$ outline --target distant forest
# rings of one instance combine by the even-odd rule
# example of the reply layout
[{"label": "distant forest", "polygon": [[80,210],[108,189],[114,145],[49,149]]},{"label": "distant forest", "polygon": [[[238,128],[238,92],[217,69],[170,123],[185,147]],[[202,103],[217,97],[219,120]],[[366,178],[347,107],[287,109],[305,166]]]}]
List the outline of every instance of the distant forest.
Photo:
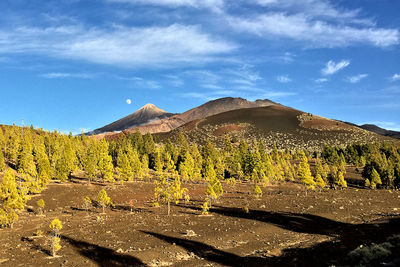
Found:
[{"label": "distant forest", "polygon": [[0,185],[0,226],[5,227],[11,226],[18,218],[17,211],[23,209],[32,194],[40,193],[52,179],[63,183],[77,177],[86,179],[90,182],[95,179],[110,183],[122,183],[126,181],[141,180],[155,181],[155,202],[160,201],[169,202],[189,197],[187,190],[180,185],[189,182],[202,182],[208,185],[205,193],[206,205],[211,205],[211,200],[223,195],[223,182],[234,185],[238,182],[254,182],[254,194],[262,194],[260,187],[284,181],[290,181],[303,184],[312,190],[326,187],[335,188],[348,187],[345,177],[347,165],[357,166],[365,181],[365,187],[376,189],[384,188],[395,189],[400,188],[400,148],[388,143],[355,144],[344,147],[325,146],[321,152],[278,150],[276,146],[267,147],[262,143],[255,140],[248,144],[244,140],[233,142],[227,134],[223,147],[218,147],[208,140],[201,146],[188,141],[182,133],[173,140],[162,142],[156,142],[150,133],[143,135],[138,132],[134,134],[124,134],[115,140],[98,139],[94,137],[65,135],[56,131],[50,132],[30,127],[0,126],[0,172],[2,177]]}]

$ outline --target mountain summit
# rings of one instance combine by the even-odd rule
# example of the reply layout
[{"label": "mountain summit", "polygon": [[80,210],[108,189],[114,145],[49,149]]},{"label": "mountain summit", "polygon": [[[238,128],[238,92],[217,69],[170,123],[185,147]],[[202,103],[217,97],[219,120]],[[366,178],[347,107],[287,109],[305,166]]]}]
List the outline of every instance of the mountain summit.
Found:
[{"label": "mountain summit", "polygon": [[107,125],[97,129],[88,134],[99,134],[109,132],[121,131],[132,127],[136,127],[150,122],[156,120],[167,118],[174,115],[163,110],[154,105],[155,104],[148,103],[141,108],[135,112],[121,119],[111,123]]},{"label": "mountain summit", "polygon": [[280,104],[274,102],[267,99],[263,100],[249,101],[245,99],[238,97],[237,98],[231,97],[226,97],[210,101],[200,106],[194,108],[183,113],[172,116],[162,119],[152,121],[149,123],[143,124],[139,126],[135,126],[126,130],[130,132],[134,132],[138,130],[143,134],[148,133],[146,132],[155,133],[168,132],[184,124],[194,120],[203,119],[209,116],[215,115],[220,113],[239,109],[261,107],[276,105],[280,106]]}]

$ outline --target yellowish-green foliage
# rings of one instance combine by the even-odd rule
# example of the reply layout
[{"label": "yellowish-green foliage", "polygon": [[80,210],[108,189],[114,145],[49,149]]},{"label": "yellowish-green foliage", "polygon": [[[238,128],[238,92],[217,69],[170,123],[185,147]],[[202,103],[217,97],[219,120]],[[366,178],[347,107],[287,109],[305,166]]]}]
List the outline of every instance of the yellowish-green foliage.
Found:
[{"label": "yellowish-green foliage", "polygon": [[261,188],[256,184],[254,188],[254,193],[256,197],[256,198],[260,198],[262,195],[263,194]]},{"label": "yellowish-green foliage", "polygon": [[369,187],[368,188],[372,185],[371,184],[369,179],[366,179],[365,182],[365,187]]},{"label": "yellowish-green foliage", "polygon": [[36,203],[39,208],[39,213],[42,214],[43,212],[43,210],[45,206],[45,201],[42,199],[41,199],[36,202]]},{"label": "yellowish-green foliage", "polygon": [[326,183],[322,177],[318,172],[315,178],[316,185],[321,188],[324,188],[326,185]]},{"label": "yellowish-green foliage", "polygon": [[181,186],[180,177],[176,173],[173,166],[174,166],[173,162],[170,157],[168,157],[169,161],[167,164],[167,169],[169,169],[169,173],[165,174],[162,174],[159,180],[155,182],[155,198],[162,202],[167,203],[168,207],[168,216],[170,213],[170,203],[174,201],[177,205],[183,197],[187,201],[189,200],[188,189]]},{"label": "yellowish-green foliage", "polygon": [[377,185],[381,185],[382,183],[380,176],[376,170],[377,169],[373,168],[371,174],[370,183],[370,187],[373,189],[375,189]]},{"label": "yellowish-green foliage", "polygon": [[31,142],[32,142],[28,136],[25,136],[21,144],[20,145],[17,160],[17,168],[18,172],[22,174],[26,174],[32,176],[36,176],[37,173],[33,155],[32,152],[32,146]]},{"label": "yellowish-green foliage", "polygon": [[120,179],[123,181],[128,181],[133,179],[133,173],[130,162],[128,158],[128,155],[121,150],[118,152],[117,169],[119,175],[119,179]]},{"label": "yellowish-green foliage", "polygon": [[0,198],[3,202],[3,207],[6,209],[23,209],[28,199],[24,191],[18,190],[16,182],[14,173],[9,169],[5,173],[0,185]]},{"label": "yellowish-green foliage", "polygon": [[88,142],[86,152],[86,157],[83,161],[84,164],[83,167],[88,176],[90,181],[92,177],[95,177],[97,172],[98,166],[97,168],[98,163],[97,146],[95,140],[92,139]]},{"label": "yellowish-green foliage", "polygon": [[316,184],[311,174],[310,168],[308,162],[308,160],[304,152],[301,152],[300,155],[300,160],[297,171],[297,176],[298,178],[301,182],[302,183],[309,187],[314,188],[315,184]]},{"label": "yellowish-green foliage", "polygon": [[60,240],[59,234],[62,228],[62,224],[60,220],[58,218],[54,219],[53,220],[49,226],[51,230],[50,240],[51,246],[52,257],[56,256],[57,251],[58,251],[61,249]]},{"label": "yellowish-green foliage", "polygon": [[[3,153],[1,145],[0,147],[0,171],[1,173],[4,169],[5,170],[6,165],[5,162],[4,154]],[[1,128],[0,131],[2,131]]]},{"label": "yellowish-green foliage", "polygon": [[106,191],[103,189],[101,190],[100,190],[97,197],[97,201],[102,208],[103,210],[103,214],[105,211],[105,207],[107,207],[114,206],[114,205],[111,199],[108,195]]},{"label": "yellowish-green foliage", "polygon": [[9,227],[11,227],[12,228],[14,223],[18,220],[18,216],[15,212],[14,209],[6,208],[7,209],[0,208],[0,228]]},{"label": "yellowish-green foliage", "polygon": [[232,178],[226,179],[226,182],[228,185],[235,186],[237,182],[235,178],[234,177],[230,177]]},{"label": "yellowish-green foliage", "polygon": [[208,158],[206,162],[205,173],[205,177],[204,177],[208,184],[208,186],[206,190],[206,195],[208,196],[211,206],[211,201],[212,199],[216,199],[222,195],[223,194],[223,190],[222,185],[219,179],[218,179],[212,163],[211,158]]},{"label": "yellowish-green foliage", "polygon": [[98,159],[99,159],[98,163],[98,167],[103,178],[109,182],[115,182],[115,180],[113,176],[114,172],[114,170],[112,162],[112,158],[109,154],[109,147],[108,143],[105,139],[101,139],[99,143],[98,152]]},{"label": "yellowish-green foliage", "polygon": [[83,199],[83,207],[86,211],[87,213],[89,209],[89,208],[92,203],[92,202],[89,196],[85,196]]},{"label": "yellowish-green foliage", "polygon": [[46,153],[45,147],[43,141],[36,143],[34,150],[35,154],[35,159],[37,163],[36,168],[37,166],[37,181],[39,185],[39,189],[43,189],[48,183],[50,181],[52,172],[51,169],[50,162]]},{"label": "yellowish-green foliage", "polygon": [[336,182],[339,186],[343,187],[347,187],[347,182],[345,181],[343,173],[340,171],[338,171],[337,178],[337,182]]},{"label": "yellowish-green foliage", "polygon": [[208,215],[209,209],[210,209],[208,205],[208,201],[206,201],[202,204],[201,209],[202,207],[202,214],[204,215]]}]

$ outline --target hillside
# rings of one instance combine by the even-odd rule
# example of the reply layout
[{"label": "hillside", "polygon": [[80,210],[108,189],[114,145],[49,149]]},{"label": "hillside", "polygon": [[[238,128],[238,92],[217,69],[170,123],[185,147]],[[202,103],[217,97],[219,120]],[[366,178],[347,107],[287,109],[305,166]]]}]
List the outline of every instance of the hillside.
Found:
[{"label": "hillside", "polygon": [[238,98],[226,97],[210,101],[202,105],[195,108],[189,110],[181,114],[177,114],[173,116],[148,123],[144,125],[132,127],[126,131],[132,132],[139,131],[144,134],[148,132],[155,133],[168,132],[184,124],[194,120],[201,119],[217,114],[228,111],[246,108],[261,107],[265,106],[280,105],[267,99],[263,100],[249,101],[242,98]]},{"label": "hillside", "polygon": [[372,124],[365,124],[358,127],[381,135],[398,139],[400,139],[400,132],[389,130],[387,130],[385,129]]},{"label": "hillside", "polygon": [[139,126],[153,121],[169,117],[175,115],[171,113],[168,113],[152,104],[147,104],[135,112],[123,118],[109,124],[100,128],[96,129],[88,134],[101,134],[103,133],[120,131],[136,126]]},{"label": "hillside", "polygon": [[202,119],[190,122],[169,133],[161,134],[157,135],[162,139],[173,138],[180,132],[184,133],[188,139],[202,144],[207,138],[222,145],[225,134],[231,135],[232,140],[237,141],[242,138],[248,141],[257,140],[261,140],[271,147],[274,144],[282,148],[295,149],[320,150],[324,144],[337,145],[343,145],[356,142],[364,143],[382,140],[393,141],[393,139],[381,136],[376,134],[342,122],[321,117],[287,107],[275,105],[265,107],[249,108],[225,112]]}]

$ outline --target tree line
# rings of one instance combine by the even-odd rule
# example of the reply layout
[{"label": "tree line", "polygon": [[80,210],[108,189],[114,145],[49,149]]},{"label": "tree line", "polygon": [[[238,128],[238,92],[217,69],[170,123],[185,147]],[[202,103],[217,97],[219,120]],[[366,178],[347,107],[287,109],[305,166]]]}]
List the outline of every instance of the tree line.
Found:
[{"label": "tree line", "polygon": [[400,181],[399,148],[393,145],[385,144],[352,145],[345,148],[327,146],[320,152],[311,154],[306,151],[282,151],[274,147],[267,147],[261,142],[232,141],[227,134],[223,147],[218,147],[208,140],[202,146],[189,142],[181,132],[173,141],[155,142],[151,133],[143,135],[139,133],[120,135],[118,139],[109,141],[83,135],[78,136],[66,135],[56,131],[51,132],[31,127],[0,126],[0,172],[4,172],[0,187],[0,226],[4,227],[11,226],[18,218],[18,210],[23,209],[30,195],[40,193],[52,179],[64,182],[78,176],[87,178],[89,182],[94,179],[112,183],[130,181],[137,179],[155,180],[155,199],[168,203],[184,198],[189,199],[187,190],[182,186],[181,182],[207,182],[205,206],[210,206],[212,201],[223,194],[222,182],[234,185],[238,181],[245,181],[254,183],[254,191],[256,195],[262,194],[261,186],[282,181],[293,181],[301,183],[310,188],[332,186],[343,187],[347,186],[344,176],[346,172],[346,164],[353,164],[363,168],[362,172],[366,186],[373,188],[391,188],[398,187]]}]

